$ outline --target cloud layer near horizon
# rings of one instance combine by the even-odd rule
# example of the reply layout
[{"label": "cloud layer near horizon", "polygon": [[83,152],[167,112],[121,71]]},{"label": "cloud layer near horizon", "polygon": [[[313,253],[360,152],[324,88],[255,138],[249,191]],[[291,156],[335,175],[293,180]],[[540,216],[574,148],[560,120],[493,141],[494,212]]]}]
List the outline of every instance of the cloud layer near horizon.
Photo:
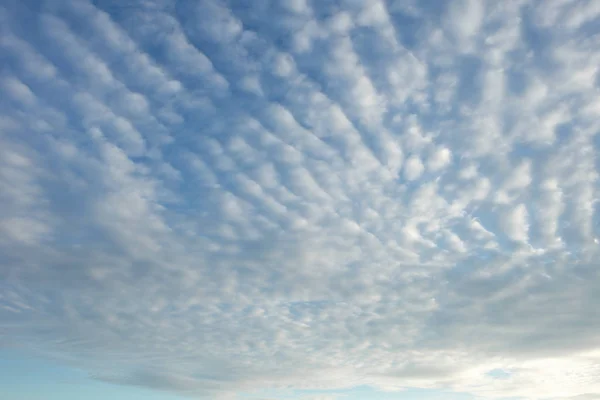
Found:
[{"label": "cloud layer near horizon", "polygon": [[26,348],[83,368],[101,380],[212,398],[283,388],[323,390],[368,385],[388,392],[410,387],[437,388],[486,398],[597,398],[600,391],[600,279],[598,267],[598,133],[600,129],[600,3],[596,1],[355,1],[217,1],[112,0],[23,2],[10,0],[0,7],[0,245],[0,345]]}]

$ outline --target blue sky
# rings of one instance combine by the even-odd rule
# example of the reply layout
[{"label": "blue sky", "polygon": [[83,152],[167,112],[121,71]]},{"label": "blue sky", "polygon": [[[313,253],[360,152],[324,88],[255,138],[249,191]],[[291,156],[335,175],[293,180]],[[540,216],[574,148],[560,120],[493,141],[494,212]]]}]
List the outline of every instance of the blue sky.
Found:
[{"label": "blue sky", "polygon": [[170,399],[268,400],[451,399],[600,400],[599,233],[598,134],[600,130],[600,2],[592,0],[499,1],[335,0],[126,0],[7,0],[0,7],[0,390],[12,399]]},{"label": "blue sky", "polygon": [[[191,397],[134,386],[116,385],[95,380],[85,371],[75,367],[62,365],[41,357],[32,355],[21,350],[2,351],[0,361],[0,386],[5,397],[14,400],[65,400],[86,398],[92,400],[119,399],[134,400],[185,400]],[[379,392],[367,386],[360,386],[355,388],[323,391],[286,389],[272,390],[266,389],[240,394],[240,399],[272,398],[284,400],[302,398],[342,398],[346,400],[358,400],[366,398],[376,400],[467,400],[475,398],[466,394],[455,394],[444,391],[432,390],[406,389],[400,392]]]}]

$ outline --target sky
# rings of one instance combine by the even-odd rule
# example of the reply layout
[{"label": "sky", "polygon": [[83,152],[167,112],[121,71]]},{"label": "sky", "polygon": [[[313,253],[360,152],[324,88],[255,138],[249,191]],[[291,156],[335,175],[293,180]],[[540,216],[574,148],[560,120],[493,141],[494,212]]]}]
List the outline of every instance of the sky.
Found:
[{"label": "sky", "polygon": [[0,3],[0,392],[5,400],[139,399],[158,400],[600,400],[600,215],[598,210],[600,125],[600,1],[510,0],[5,0]]}]

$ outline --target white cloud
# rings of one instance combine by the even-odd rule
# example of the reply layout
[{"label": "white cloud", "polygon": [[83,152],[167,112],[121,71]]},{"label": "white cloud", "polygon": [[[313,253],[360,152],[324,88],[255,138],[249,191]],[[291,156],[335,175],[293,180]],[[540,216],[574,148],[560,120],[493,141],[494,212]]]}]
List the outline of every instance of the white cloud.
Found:
[{"label": "white cloud", "polygon": [[284,7],[291,11],[296,13],[303,14],[307,13],[311,10],[310,9],[306,0],[287,0],[283,2]]},{"label": "white cloud", "polygon": [[540,223],[542,226],[541,233],[548,246],[560,244],[559,219],[564,210],[563,193],[557,180],[551,178],[544,181],[540,184],[542,192],[539,199],[539,204],[536,211],[539,216]]},{"label": "white cloud", "polygon": [[406,160],[404,167],[404,176],[407,180],[412,181],[416,180],[420,177],[424,170],[423,164],[418,156],[413,155]]},{"label": "white cloud", "polygon": [[520,204],[506,212],[506,214],[502,217],[501,222],[504,232],[510,239],[521,242],[526,243],[528,239],[529,224],[528,220],[529,214],[524,204]]},{"label": "white cloud", "polygon": [[338,34],[343,34],[348,32],[353,27],[354,23],[351,17],[348,12],[342,11],[333,15],[328,21],[328,27],[333,33]]},{"label": "white cloud", "polygon": [[0,38],[0,42],[2,48],[11,52],[18,56],[20,62],[19,65],[23,70],[32,75],[44,79],[51,79],[56,77],[57,71],[55,66],[37,52],[30,44],[7,32]]},{"label": "white cloud", "polygon": [[304,22],[303,26],[294,33],[293,40],[293,50],[298,53],[302,54],[311,51],[313,47],[313,43],[322,35],[321,29],[315,20],[308,20]]},{"label": "white cloud", "polygon": [[458,36],[460,40],[471,38],[477,34],[481,27],[485,14],[485,3],[480,0],[460,0],[451,4],[449,12],[447,16],[449,25],[451,28],[454,34]]},{"label": "white cloud", "polygon": [[502,190],[511,192],[514,191],[520,191],[525,190],[531,184],[532,180],[531,162],[529,160],[525,160],[521,162],[508,173],[503,186]]},{"label": "white cloud", "polygon": [[13,78],[5,78],[2,85],[7,94],[13,99],[26,105],[33,105],[36,100],[35,96],[28,86],[24,84],[18,80]]},{"label": "white cloud", "polygon": [[275,58],[273,68],[275,74],[281,77],[288,77],[294,70],[294,62],[292,58],[289,54],[281,53],[283,54],[278,54]]},{"label": "white cloud", "polygon": [[429,157],[427,162],[427,166],[429,170],[434,171],[438,171],[446,167],[451,161],[452,154],[450,150],[446,148],[440,148],[432,152]]},{"label": "white cloud", "polygon": [[17,241],[32,245],[37,243],[51,232],[51,229],[44,222],[30,218],[10,218],[8,219],[2,220],[2,229],[9,238]]},{"label": "white cloud", "polygon": [[599,284],[594,261],[598,257],[597,74],[600,47],[591,25],[597,6],[587,1],[509,2],[456,1],[444,6],[419,2],[291,1],[274,8],[261,1],[242,7],[236,3],[208,0],[198,3],[183,1],[174,8],[163,2],[145,2],[118,9],[90,2],[66,2],[37,9],[3,7],[0,56],[6,64],[0,75],[4,95],[0,101],[0,281],[6,284],[0,298],[0,321],[11,317],[2,334],[11,342],[74,365],[107,382],[147,387],[203,398],[234,398],[263,392],[275,397],[329,396],[334,388],[341,399],[353,385],[370,385],[374,391],[399,391],[409,387],[470,394],[479,398],[588,399],[600,393],[596,303]]}]

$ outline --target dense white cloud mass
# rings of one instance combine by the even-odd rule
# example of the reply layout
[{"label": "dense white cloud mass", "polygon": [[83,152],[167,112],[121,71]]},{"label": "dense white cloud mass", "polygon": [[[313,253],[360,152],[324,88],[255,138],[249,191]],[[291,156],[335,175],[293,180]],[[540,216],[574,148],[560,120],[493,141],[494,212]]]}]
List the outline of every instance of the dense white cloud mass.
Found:
[{"label": "dense white cloud mass", "polygon": [[260,390],[286,388],[325,390],[366,385],[389,392],[412,388],[436,388],[483,398],[562,399],[600,399],[600,284],[597,201],[599,193],[597,153],[600,129],[600,10],[598,1],[542,0],[470,1],[275,1],[51,0],[34,2],[8,1],[0,7],[0,336],[2,346],[24,348],[81,367],[100,380],[177,392],[201,398],[260,398]]}]

